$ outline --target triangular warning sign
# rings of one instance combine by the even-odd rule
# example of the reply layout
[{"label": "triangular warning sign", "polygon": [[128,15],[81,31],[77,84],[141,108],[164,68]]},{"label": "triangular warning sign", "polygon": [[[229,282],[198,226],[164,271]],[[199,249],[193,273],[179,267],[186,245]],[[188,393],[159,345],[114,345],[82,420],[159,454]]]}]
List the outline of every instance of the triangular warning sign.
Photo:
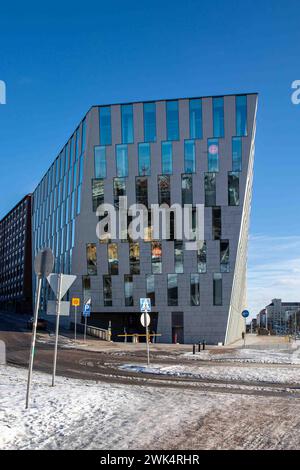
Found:
[{"label": "triangular warning sign", "polygon": [[[77,276],[73,275],[57,274],[53,273],[47,277],[47,280],[57,299],[59,300],[61,300],[74,282],[75,282]],[[61,282],[60,291],[61,294],[59,299],[58,299],[58,295],[59,287],[60,282]]]}]

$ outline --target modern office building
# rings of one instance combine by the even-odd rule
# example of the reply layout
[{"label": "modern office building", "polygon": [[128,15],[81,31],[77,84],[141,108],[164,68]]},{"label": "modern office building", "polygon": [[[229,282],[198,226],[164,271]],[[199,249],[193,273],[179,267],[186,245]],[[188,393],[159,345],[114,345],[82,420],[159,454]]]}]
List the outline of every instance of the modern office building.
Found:
[{"label": "modern office building", "polygon": [[[209,97],[202,97],[95,106],[90,109],[45,175],[33,194],[33,241],[34,253],[45,247],[53,248],[56,259],[56,272],[77,274],[77,280],[71,288],[70,296],[79,296],[83,302],[90,298],[92,303],[92,314],[89,321],[92,325],[106,328],[111,321],[113,337],[124,332],[144,332],[140,324],[139,303],[140,297],[150,297],[152,301],[151,330],[162,335],[156,340],[163,342],[175,341],[189,343],[204,339],[211,343],[229,343],[240,337],[243,327],[241,312],[246,306],[246,277],[247,247],[252,185],[257,94],[246,94]],[[119,209],[119,197],[127,195],[129,205],[139,202],[150,208],[152,204],[204,205],[204,243],[195,250],[186,250],[185,240],[178,239],[172,230],[168,239],[153,238],[153,221],[149,215],[149,221],[142,240],[134,241],[123,231],[117,236],[108,235],[107,240],[99,242],[96,232],[97,223],[104,218],[96,214],[98,206],[104,202]],[[44,309],[50,290],[44,285],[43,293]]]},{"label": "modern office building", "polygon": [[282,330],[287,329],[289,321],[289,319],[294,317],[295,313],[297,313],[300,309],[300,302],[283,302],[282,299],[272,299],[271,303],[265,307],[266,316],[266,320],[268,327],[268,329],[277,331],[278,333]]},{"label": "modern office building", "polygon": [[32,313],[32,278],[31,221],[31,195],[29,194],[22,199],[0,222],[0,311],[6,311],[20,313]]}]

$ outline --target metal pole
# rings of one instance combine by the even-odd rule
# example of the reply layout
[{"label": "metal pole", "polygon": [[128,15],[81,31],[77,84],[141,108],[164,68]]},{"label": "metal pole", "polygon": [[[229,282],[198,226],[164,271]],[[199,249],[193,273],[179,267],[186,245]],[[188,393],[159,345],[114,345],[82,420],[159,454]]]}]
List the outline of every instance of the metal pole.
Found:
[{"label": "metal pole", "polygon": [[86,338],[87,326],[87,317],[85,314],[85,320],[84,335],[84,342],[86,342]]},{"label": "metal pole", "polygon": [[41,292],[42,281],[42,277],[38,275],[37,280],[37,289],[35,309],[34,315],[33,328],[31,343],[30,354],[29,364],[28,377],[27,387],[26,400],[26,410],[29,407],[30,393],[32,379],[33,363],[35,351],[36,334],[39,308]]},{"label": "metal pole", "polygon": [[246,345],[246,317],[244,320],[244,349]]},{"label": "metal pole", "polygon": [[55,377],[56,373],[57,357],[58,343],[59,327],[61,298],[62,275],[59,275],[58,280],[57,302],[56,323],[55,345],[54,354],[53,366],[52,385],[54,388],[55,384]]},{"label": "metal pole", "polygon": [[147,354],[147,365],[150,366],[150,355],[149,338],[148,326],[147,317],[147,313],[145,310],[144,315],[144,319],[146,330],[146,336]]},{"label": "metal pole", "polygon": [[75,306],[75,318],[74,333],[74,338],[76,342],[77,339],[77,306]]}]

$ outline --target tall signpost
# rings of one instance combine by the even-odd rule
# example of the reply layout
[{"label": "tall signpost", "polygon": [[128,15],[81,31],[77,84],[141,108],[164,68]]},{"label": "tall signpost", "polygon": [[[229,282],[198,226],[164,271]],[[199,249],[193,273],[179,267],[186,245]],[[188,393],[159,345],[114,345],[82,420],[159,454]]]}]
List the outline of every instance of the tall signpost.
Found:
[{"label": "tall signpost", "polygon": [[69,289],[76,279],[77,276],[73,275],[57,274],[52,274],[48,275],[47,279],[56,297],[56,301],[49,301],[48,303],[47,314],[51,315],[56,315],[56,324],[55,341],[54,358],[53,363],[52,386],[55,386],[55,382],[57,359],[58,341],[59,331],[59,327],[60,315],[68,316],[69,314],[70,303],[65,301],[61,300],[65,295]]},{"label": "tall signpost", "polygon": [[54,256],[51,250],[47,248],[39,252],[36,257],[34,263],[34,268],[36,276],[37,282],[37,286],[35,306],[32,335],[30,353],[29,364],[28,377],[26,399],[26,410],[29,406],[31,385],[32,379],[33,363],[35,351],[36,334],[39,308],[41,292],[42,282],[43,278],[49,275],[53,269],[54,265]]},{"label": "tall signpost", "polygon": [[77,338],[77,307],[81,306],[80,305],[80,298],[72,298],[72,306],[73,306],[75,311],[74,324],[74,339],[76,342]]},{"label": "tall signpost", "polygon": [[89,299],[85,304],[84,306],[83,315],[85,317],[84,334],[84,342],[86,342],[87,324],[87,318],[90,317],[91,311],[91,299]]},{"label": "tall signpost", "polygon": [[140,319],[142,324],[146,329],[146,338],[147,358],[147,364],[149,367],[150,363],[150,355],[149,334],[149,330],[148,328],[150,324],[151,320],[149,313],[151,312],[151,299],[149,298],[140,298],[140,310],[142,314]]},{"label": "tall signpost", "polygon": [[245,349],[246,343],[246,320],[249,315],[249,311],[247,310],[243,310],[241,315],[244,319],[244,347]]}]

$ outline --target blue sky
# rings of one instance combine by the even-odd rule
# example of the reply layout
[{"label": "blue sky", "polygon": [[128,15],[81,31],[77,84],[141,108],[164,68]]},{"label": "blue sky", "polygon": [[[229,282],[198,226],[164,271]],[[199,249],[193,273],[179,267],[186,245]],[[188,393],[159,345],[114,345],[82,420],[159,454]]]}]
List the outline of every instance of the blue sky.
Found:
[{"label": "blue sky", "polygon": [[235,1],[231,0],[199,1],[104,1],[86,2],[2,2],[0,14],[0,80],[5,80],[7,87],[7,104],[0,107],[0,152],[1,170],[0,179],[1,195],[0,218],[26,193],[32,190],[82,117],[92,104],[124,101],[247,92],[259,92],[255,171],[249,264],[250,269],[249,306],[254,312],[276,295],[289,300],[300,300],[300,210],[299,178],[300,174],[300,105],[296,106],[291,103],[291,83],[300,77],[300,4],[298,0]]}]

